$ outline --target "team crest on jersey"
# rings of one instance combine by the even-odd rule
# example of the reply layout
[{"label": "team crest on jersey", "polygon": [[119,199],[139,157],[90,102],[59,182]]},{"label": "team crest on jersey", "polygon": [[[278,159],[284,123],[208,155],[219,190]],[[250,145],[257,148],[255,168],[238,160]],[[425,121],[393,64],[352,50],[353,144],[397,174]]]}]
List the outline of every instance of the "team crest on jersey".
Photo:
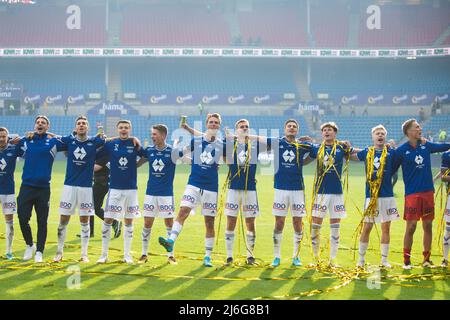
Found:
[{"label": "team crest on jersey", "polygon": [[162,172],[162,170],[163,170],[165,166],[162,160],[160,159],[155,159],[153,163],[152,162],[152,166],[155,172]]},{"label": "team crest on jersey", "polygon": [[212,156],[211,152],[207,152],[205,149],[200,155],[200,159],[203,164],[211,164],[212,160],[213,160],[213,156]]},{"label": "team crest on jersey", "polygon": [[293,151],[291,150],[286,150],[283,154],[283,158],[285,162],[291,162],[295,159],[295,155]]},{"label": "team crest on jersey", "polygon": [[7,164],[4,158],[3,157],[0,161],[0,170],[2,170],[2,171],[6,168]]},{"label": "team crest on jersey", "polygon": [[73,153],[75,158],[78,160],[83,160],[85,157],[87,153],[86,152],[84,148],[82,147],[77,147]]}]

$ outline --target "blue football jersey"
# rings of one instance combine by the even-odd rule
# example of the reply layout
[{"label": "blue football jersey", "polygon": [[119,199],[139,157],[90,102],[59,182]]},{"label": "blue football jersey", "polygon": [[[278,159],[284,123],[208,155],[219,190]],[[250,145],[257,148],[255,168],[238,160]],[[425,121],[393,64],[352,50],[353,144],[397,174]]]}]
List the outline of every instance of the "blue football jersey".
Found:
[{"label": "blue football jersey", "polygon": [[[336,148],[336,152],[334,158],[334,166],[329,170],[325,174],[318,190],[318,194],[341,194],[343,193],[341,180],[343,165],[346,155],[350,150],[338,144]],[[319,171],[319,173],[325,169],[329,165],[332,160],[332,152],[333,146],[328,146],[328,144],[325,148],[325,153],[323,163],[323,168],[317,168]],[[311,150],[310,154],[311,158],[316,158],[321,145],[317,144],[314,144]]]},{"label": "blue football jersey", "polygon": [[137,158],[145,156],[145,150],[142,148],[138,151],[130,139],[124,140],[117,139],[106,142],[104,146],[104,151],[108,154],[110,166],[110,180],[109,185],[111,189],[130,190],[137,189]]},{"label": "blue football jersey", "polygon": [[22,185],[40,188],[49,188],[50,186],[52,168],[56,154],[58,152],[67,150],[66,146],[57,138],[50,138],[47,134],[41,135],[35,134],[32,139],[26,138],[22,138],[19,144],[18,144],[23,151],[24,164],[22,176]]},{"label": "blue football jersey", "polygon": [[[394,197],[392,179],[393,174],[395,174],[396,170],[394,172],[394,162],[395,152],[393,149],[389,149],[386,158],[386,162],[384,168],[383,177],[378,196],[381,197]],[[374,158],[374,167],[373,174],[371,178],[373,182],[376,178],[377,173],[380,166],[380,161],[383,150],[375,149]],[[364,161],[367,165],[367,160],[368,148],[366,148],[357,153],[357,156],[360,161]],[[366,197],[370,198],[371,195],[369,186],[366,182]]]},{"label": "blue football jersey", "polygon": [[405,195],[408,195],[421,192],[434,191],[433,179],[431,167],[431,159],[430,155],[433,153],[444,152],[450,149],[450,144],[443,143],[442,144],[427,142],[425,144],[419,143],[414,148],[408,141],[396,149],[396,167],[402,166],[403,179],[405,187]]},{"label": "blue football jersey", "polygon": [[181,155],[179,150],[173,148],[168,144],[164,149],[160,150],[155,146],[146,147],[144,157],[149,161],[149,178],[147,184],[146,194],[154,196],[173,196],[173,185],[176,168],[176,161]]},{"label": "blue football jersey", "polygon": [[14,173],[16,165],[17,158],[22,156],[23,152],[21,148],[17,145],[7,145],[5,149],[0,151],[0,195],[10,195],[15,193]]},{"label": "blue football jersey", "polygon": [[65,180],[64,184],[69,186],[88,187],[92,187],[93,175],[97,149],[104,145],[105,141],[97,137],[91,137],[84,141],[79,141],[76,136],[71,135],[60,138],[60,139],[67,147],[67,163]]},{"label": "blue football jersey", "polygon": [[268,138],[267,143],[274,152],[275,167],[274,188],[282,190],[304,190],[304,186],[303,173],[302,174],[304,160],[310,153],[312,146],[309,142],[302,142],[297,144],[288,142],[285,137],[280,138]]},{"label": "blue football jersey", "polygon": [[188,184],[205,190],[216,192],[218,191],[218,169],[220,158],[226,154],[226,144],[222,141],[217,139],[212,142],[208,142],[202,137],[197,137],[192,139],[189,148],[192,156],[191,173],[189,177]]}]

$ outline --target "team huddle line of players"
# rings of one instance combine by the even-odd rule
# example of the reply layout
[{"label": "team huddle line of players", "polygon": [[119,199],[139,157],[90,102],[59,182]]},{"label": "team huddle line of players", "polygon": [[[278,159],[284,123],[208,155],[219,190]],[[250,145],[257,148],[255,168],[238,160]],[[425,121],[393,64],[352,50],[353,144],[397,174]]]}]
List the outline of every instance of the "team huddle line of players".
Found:
[{"label": "team huddle line of players", "polygon": [[[120,119],[117,124],[117,137],[107,139],[101,132],[94,137],[88,137],[89,123],[87,117],[81,116],[76,119],[74,132],[66,137],[49,134],[50,120],[41,114],[35,118],[34,131],[21,138],[9,139],[7,127],[0,127],[0,198],[6,223],[6,259],[13,259],[12,246],[14,231],[13,217],[16,212],[26,245],[24,259],[42,263],[47,234],[52,166],[57,152],[64,151],[67,156],[66,174],[59,207],[58,245],[54,262],[62,261],[67,225],[77,209],[80,217],[81,229],[81,262],[89,262],[88,247],[91,231],[89,220],[94,213],[92,182],[96,158],[106,157],[109,162],[109,189],[105,205],[102,229],[102,253],[97,263],[107,263],[112,228],[119,221],[124,221],[124,262],[132,264],[133,260],[130,253],[133,236],[133,221],[141,215],[137,190],[137,167],[149,162],[149,175],[143,208],[142,253],[138,263],[146,263],[152,227],[156,217],[164,218],[168,237],[159,237],[159,243],[167,250],[169,263],[175,263],[174,245],[190,212],[198,206],[204,218],[206,231],[204,265],[212,267],[211,256],[215,240],[214,219],[222,209],[218,205],[218,166],[222,160],[229,168],[226,184],[227,190],[224,210],[227,220],[225,235],[227,257],[226,264],[232,264],[235,230],[239,213],[245,221],[247,254],[246,263],[251,265],[256,263],[253,253],[256,239],[255,220],[259,215],[259,209],[255,178],[259,154],[270,150],[274,152],[274,198],[272,212],[275,218],[273,237],[274,260],[271,265],[276,268],[281,263],[281,246],[286,216],[291,212],[294,231],[292,265],[301,266],[299,252],[303,234],[303,218],[307,217],[302,167],[316,159],[316,172],[314,181],[310,225],[311,243],[315,264],[319,264],[320,246],[320,232],[324,218],[330,213],[330,240],[329,265],[335,268],[340,239],[340,222],[346,217],[341,176],[347,160],[364,161],[366,169],[366,195],[363,230],[360,238],[358,267],[364,267],[370,233],[375,223],[381,223],[381,266],[391,268],[388,259],[390,236],[390,223],[400,218],[393,192],[392,177],[401,165],[405,187],[404,218],[406,222],[403,250],[404,268],[410,270],[413,237],[418,221],[422,220],[424,233],[423,246],[423,267],[431,266],[432,222],[434,218],[434,190],[430,154],[442,151],[442,181],[450,183],[450,144],[434,144],[422,138],[422,130],[415,118],[403,122],[402,129],[408,141],[396,149],[386,144],[387,130],[381,125],[372,128],[373,146],[360,149],[352,147],[348,141],[337,141],[338,126],[332,121],[321,125],[323,142],[314,145],[308,137],[298,137],[299,123],[291,118],[284,123],[284,137],[269,137],[250,135],[249,120],[243,119],[236,121],[234,134],[227,131],[224,141],[218,138],[221,122],[220,114],[214,113],[206,116],[206,132],[200,132],[183,123],[182,127],[194,136],[185,147],[171,146],[166,143],[168,128],[162,124],[154,125],[151,130],[152,145],[143,149],[138,139],[131,137],[132,122]],[[178,160],[191,163],[191,172],[175,219],[173,185]],[[447,198],[443,244],[444,251],[442,266],[447,267],[450,242],[450,202]],[[16,203],[14,191],[14,173],[17,157],[24,158],[22,182]],[[37,218],[37,243],[35,246],[29,223],[34,206]]]}]

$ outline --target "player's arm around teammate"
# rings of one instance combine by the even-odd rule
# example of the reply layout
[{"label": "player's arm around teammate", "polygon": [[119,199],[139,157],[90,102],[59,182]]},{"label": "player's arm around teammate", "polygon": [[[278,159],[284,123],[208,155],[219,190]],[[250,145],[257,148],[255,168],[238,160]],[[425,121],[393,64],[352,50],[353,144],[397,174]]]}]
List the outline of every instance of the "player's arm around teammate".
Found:
[{"label": "player's arm around teammate", "polygon": [[[138,165],[139,166],[148,161],[149,165],[149,176],[143,208],[144,224],[142,231],[142,255],[137,263],[145,263],[148,259],[148,250],[152,228],[156,217],[163,218],[166,227],[167,235],[170,236],[173,224],[174,209],[173,186],[177,161],[181,155],[179,150],[167,144],[166,140],[168,133],[168,127],[162,124],[158,124],[153,126],[151,130],[151,138],[154,144],[145,149],[143,157],[139,160]],[[168,262],[174,264],[176,263],[173,250],[168,253]]]},{"label": "player's arm around teammate", "polygon": [[204,216],[206,232],[205,237],[205,250],[204,265],[208,267],[212,267],[211,258],[211,254],[213,249],[215,236],[214,223],[217,212],[218,176],[218,165],[219,159],[224,155],[224,143],[217,138],[221,122],[220,114],[208,114],[206,121],[206,125],[207,131],[203,137],[191,139],[189,150],[192,154],[191,174],[180,204],[180,208],[169,238],[159,237],[159,242],[168,252],[172,251],[175,242],[182,229],[184,224],[190,213],[196,206],[200,205],[202,214]]},{"label": "player's arm around teammate", "polygon": [[61,142],[67,147],[67,161],[66,174],[59,207],[60,220],[57,232],[58,238],[57,252],[54,258],[54,262],[60,262],[63,258],[63,252],[67,229],[71,216],[78,210],[81,227],[81,262],[89,262],[88,255],[88,246],[91,232],[90,227],[89,220],[94,214],[93,192],[92,183],[97,149],[104,145],[105,140],[98,137],[88,137],[89,127],[88,119],[84,116],[76,118],[74,134],[60,138]]},{"label": "player's arm around teammate", "polygon": [[443,183],[446,183],[447,191],[446,207],[445,208],[444,219],[446,223],[445,228],[443,239],[443,259],[441,265],[443,267],[448,267],[448,256],[450,248],[450,151],[446,151],[448,152],[443,153],[442,157],[441,172],[441,178]]},{"label": "player's arm around teammate", "polygon": [[0,127],[0,202],[2,206],[2,211],[5,219],[6,233],[5,231],[6,241],[6,259],[11,260],[13,259],[12,248],[14,233],[14,215],[17,211],[17,205],[14,192],[15,192],[14,174],[17,158],[23,155],[21,148],[17,145],[12,145],[8,144],[8,129],[4,127]]},{"label": "player's arm around teammate", "polygon": [[391,222],[400,218],[393,192],[392,176],[397,172],[393,168],[395,153],[386,143],[387,131],[381,124],[371,129],[373,146],[362,150],[354,148],[351,154],[351,159],[365,162],[366,176],[366,198],[364,208],[364,222],[359,244],[359,259],[357,265],[359,267],[364,267],[365,263],[365,256],[368,246],[370,234],[373,227],[374,223],[381,223],[381,228],[382,232],[381,239],[381,266],[388,268],[392,268],[387,259],[389,251]]},{"label": "player's arm around teammate", "polygon": [[[47,223],[49,211],[50,195],[50,186],[51,174],[54,161],[57,152],[65,150],[65,146],[57,138],[50,138],[47,134],[50,124],[49,120],[46,116],[40,115],[35,118],[34,133],[33,138],[22,138],[19,144],[24,152],[24,164],[22,178],[22,183],[17,200],[19,221],[21,229],[26,245],[24,260],[30,260],[36,250],[35,262],[42,262],[47,235]],[[34,206],[38,222],[37,239],[37,246],[34,245],[33,238],[29,222]]]},{"label": "player's arm around teammate", "polygon": [[314,187],[313,200],[311,234],[313,253],[316,260],[315,264],[319,264],[320,234],[321,225],[328,211],[330,215],[330,254],[329,265],[332,267],[338,266],[335,261],[338,251],[340,239],[340,225],[341,219],[346,217],[346,212],[344,203],[342,183],[341,178],[343,163],[350,155],[352,148],[346,143],[342,143],[336,140],[338,129],[337,125],[333,122],[323,123],[321,127],[323,141],[321,145],[314,145],[311,151],[310,156],[317,159],[316,179]]},{"label": "player's arm around teammate", "polygon": [[405,197],[404,220],[406,220],[406,227],[404,239],[404,246],[403,253],[405,269],[412,269],[411,259],[410,261],[414,234],[419,220],[422,220],[422,224],[424,233],[423,240],[423,258],[422,267],[428,267],[433,264],[430,260],[432,239],[432,224],[435,215],[433,178],[431,168],[431,153],[444,152],[450,149],[450,144],[444,143],[440,144],[422,141],[422,129],[419,123],[414,119],[409,119],[402,124],[402,131],[409,140],[396,149],[396,167],[402,166],[403,177],[405,188]]},{"label": "player's arm around teammate", "polygon": [[131,122],[127,120],[119,120],[116,126],[119,135],[119,139],[106,142],[104,148],[110,160],[110,187],[106,203],[105,217],[102,229],[102,254],[96,263],[106,263],[108,259],[108,254],[109,244],[111,237],[111,229],[113,221],[124,219],[124,252],[123,261],[129,264],[134,263],[130,253],[133,236],[133,220],[140,216],[140,212],[137,191],[137,157],[143,156],[143,149],[135,146],[132,141],[130,134],[132,129]]}]

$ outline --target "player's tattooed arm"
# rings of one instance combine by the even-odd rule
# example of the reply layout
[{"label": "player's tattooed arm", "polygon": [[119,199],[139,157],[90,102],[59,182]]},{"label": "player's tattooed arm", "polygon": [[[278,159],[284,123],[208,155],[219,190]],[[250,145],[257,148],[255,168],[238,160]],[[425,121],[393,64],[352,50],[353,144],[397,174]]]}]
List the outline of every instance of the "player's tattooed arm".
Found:
[{"label": "player's tattooed arm", "polygon": [[298,138],[297,141],[300,142],[308,142],[312,143],[313,141],[313,139],[311,137],[307,136],[302,136]]},{"label": "player's tattooed arm", "polygon": [[442,182],[446,182],[449,183],[450,181],[450,174],[449,169],[445,168],[442,168],[440,173]]},{"label": "player's tattooed arm", "polygon": [[316,159],[314,159],[309,156],[303,160],[303,165],[307,165],[315,160]]},{"label": "player's tattooed arm", "polygon": [[187,123],[185,123],[181,125],[181,128],[185,129],[187,131],[192,135],[196,136],[200,136],[204,135],[204,133],[200,131],[190,127]]},{"label": "player's tattooed arm", "polygon": [[137,166],[138,168],[144,164],[148,162],[148,159],[143,157],[141,157],[137,162]]},{"label": "player's tattooed arm", "polygon": [[[141,142],[140,141],[137,137],[129,137],[128,139],[132,141],[134,146],[137,150],[140,150],[142,146]],[[107,138],[106,137],[105,142],[109,142],[121,138],[118,136],[116,136],[114,137]]]}]

